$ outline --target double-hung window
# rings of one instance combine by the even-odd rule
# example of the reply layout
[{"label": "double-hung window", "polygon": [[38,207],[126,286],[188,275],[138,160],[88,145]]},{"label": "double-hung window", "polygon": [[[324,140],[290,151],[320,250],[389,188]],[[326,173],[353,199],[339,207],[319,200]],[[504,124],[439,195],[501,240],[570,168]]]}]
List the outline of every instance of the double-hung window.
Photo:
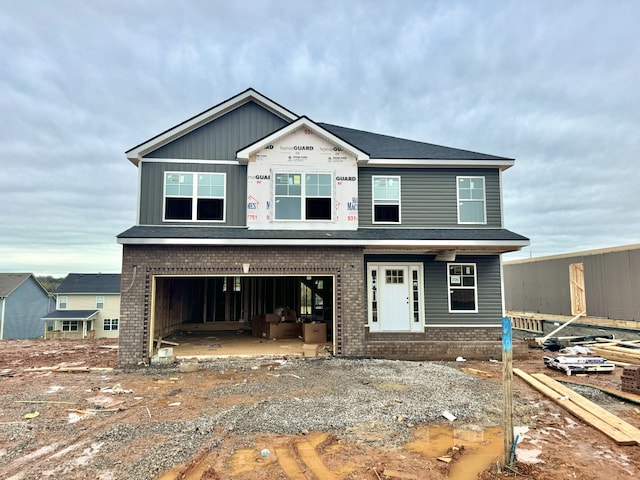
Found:
[{"label": "double-hung window", "polygon": [[457,177],[458,216],[458,223],[463,224],[486,223],[486,218],[485,181],[484,177]]},{"label": "double-hung window", "polygon": [[68,301],[68,297],[66,296],[59,296],[58,299],[58,309],[63,310],[67,309]]},{"label": "double-hung window", "polygon": [[373,223],[400,223],[400,203],[401,193],[399,176],[372,176],[373,203]]},{"label": "double-hung window", "polygon": [[106,331],[114,331],[118,330],[118,318],[110,319],[107,318],[103,320],[103,330]]},{"label": "double-hung window", "polygon": [[104,308],[104,296],[96,296],[96,307],[97,309],[101,309]]},{"label": "double-hung window", "polygon": [[66,320],[62,322],[62,331],[70,332],[75,331],[79,331],[79,322],[77,321],[66,321]]},{"label": "double-hung window", "polygon": [[477,289],[476,264],[448,264],[448,268],[447,277],[449,293],[449,313],[459,312],[477,313]]},{"label": "double-hung window", "polygon": [[226,180],[224,173],[198,173],[176,172],[165,172],[164,194],[165,200],[164,220],[190,221],[224,221],[225,211]]},{"label": "double-hung window", "polygon": [[328,221],[332,220],[332,175],[328,173],[276,173],[275,178],[275,220],[321,220]]}]

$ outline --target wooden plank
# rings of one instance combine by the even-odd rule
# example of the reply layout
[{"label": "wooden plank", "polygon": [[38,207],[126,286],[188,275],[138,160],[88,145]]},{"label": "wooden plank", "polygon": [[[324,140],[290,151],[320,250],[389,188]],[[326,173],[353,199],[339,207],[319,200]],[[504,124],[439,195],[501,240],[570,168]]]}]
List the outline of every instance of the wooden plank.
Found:
[{"label": "wooden plank", "polygon": [[627,354],[622,352],[617,352],[598,347],[591,347],[592,352],[606,359],[611,360],[633,364],[640,364],[640,356],[631,354]]},{"label": "wooden plank", "polygon": [[640,348],[636,347],[634,348],[622,347],[614,345],[607,345],[603,346],[599,345],[595,348],[601,348],[609,351],[627,354],[640,356]]},{"label": "wooden plank", "polygon": [[550,333],[540,339],[540,343],[543,343],[548,339],[554,336],[557,332],[561,330],[581,317],[585,316],[585,311],[577,313],[573,318],[572,318],[563,324],[561,325]]},{"label": "wooden plank", "polygon": [[[600,317],[585,316],[579,323],[582,325],[598,326],[625,329],[635,331],[640,331],[640,321],[633,320],[611,319]],[[510,317],[516,316],[525,318],[529,317],[529,318],[553,322],[565,322],[571,319],[571,316],[543,313],[515,311],[508,311],[507,314]]]},{"label": "wooden plank", "polygon": [[514,368],[513,372],[532,386],[563,408],[578,418],[600,431],[619,445],[638,445],[637,441],[627,434],[612,427],[592,413],[586,410],[582,407],[566,399],[560,394],[534,377],[519,369]]},{"label": "wooden plank", "polygon": [[589,412],[595,415],[600,419],[615,429],[626,434],[638,443],[640,443],[640,429],[636,428],[600,406],[588,400],[580,395],[570,388],[553,379],[542,373],[531,375],[536,379],[540,381],[551,388],[555,391],[569,398],[569,400]]}]

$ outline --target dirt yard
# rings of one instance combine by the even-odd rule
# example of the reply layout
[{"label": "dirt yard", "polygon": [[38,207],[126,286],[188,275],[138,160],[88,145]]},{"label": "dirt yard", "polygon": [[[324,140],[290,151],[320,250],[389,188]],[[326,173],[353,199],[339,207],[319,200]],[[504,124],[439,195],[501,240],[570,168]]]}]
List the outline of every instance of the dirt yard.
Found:
[{"label": "dirt yard", "polygon": [[[113,342],[41,341],[0,341],[0,479],[187,479],[282,480],[483,479],[514,478],[544,480],[580,479],[584,480],[632,478],[640,473],[640,446],[620,446],[542,396],[518,378],[514,378],[514,423],[521,435],[516,460],[509,469],[502,466],[503,448],[501,421],[502,364],[495,362],[402,362],[299,357],[222,360],[188,365],[197,371],[187,372],[174,367],[117,370],[117,351]],[[626,403],[592,388],[578,387],[580,393],[636,427],[640,427],[640,405]],[[541,351],[531,349],[529,358],[513,365],[529,373],[543,372],[560,381],[568,379],[564,374],[544,368]],[[585,384],[619,388],[621,368],[613,373],[570,377]],[[442,415],[446,409],[457,418],[451,422]]]}]

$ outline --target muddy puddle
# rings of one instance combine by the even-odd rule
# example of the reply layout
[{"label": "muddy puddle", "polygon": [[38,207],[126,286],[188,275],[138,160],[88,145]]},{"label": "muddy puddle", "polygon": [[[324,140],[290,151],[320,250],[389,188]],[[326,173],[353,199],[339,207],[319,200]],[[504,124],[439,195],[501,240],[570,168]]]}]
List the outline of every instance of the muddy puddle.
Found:
[{"label": "muddy puddle", "polygon": [[467,480],[471,478],[477,478],[478,474],[487,469],[493,462],[501,460],[503,455],[503,434],[500,426],[477,431],[476,430],[456,429],[449,426],[429,426],[416,429],[413,441],[405,445],[405,449],[422,455],[426,457],[439,459],[444,462],[453,461],[451,453],[453,449],[463,447],[464,449],[460,457],[454,463],[449,473],[448,480]]}]

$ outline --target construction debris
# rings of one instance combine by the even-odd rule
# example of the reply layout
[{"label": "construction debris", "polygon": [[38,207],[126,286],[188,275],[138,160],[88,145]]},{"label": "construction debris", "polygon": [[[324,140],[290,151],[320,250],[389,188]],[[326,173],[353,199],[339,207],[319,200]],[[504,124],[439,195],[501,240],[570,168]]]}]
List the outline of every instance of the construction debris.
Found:
[{"label": "construction debris", "polygon": [[586,372],[610,373],[615,369],[615,365],[609,362],[605,358],[597,357],[567,356],[560,356],[554,357],[544,356],[544,362],[547,367],[563,371],[569,376],[575,373],[588,373]]},{"label": "construction debris", "polygon": [[550,399],[574,415],[600,431],[620,445],[640,445],[640,429],[631,425],[599,406],[591,402],[571,389],[543,374],[536,374],[530,375],[516,367],[512,372],[521,378]]}]

